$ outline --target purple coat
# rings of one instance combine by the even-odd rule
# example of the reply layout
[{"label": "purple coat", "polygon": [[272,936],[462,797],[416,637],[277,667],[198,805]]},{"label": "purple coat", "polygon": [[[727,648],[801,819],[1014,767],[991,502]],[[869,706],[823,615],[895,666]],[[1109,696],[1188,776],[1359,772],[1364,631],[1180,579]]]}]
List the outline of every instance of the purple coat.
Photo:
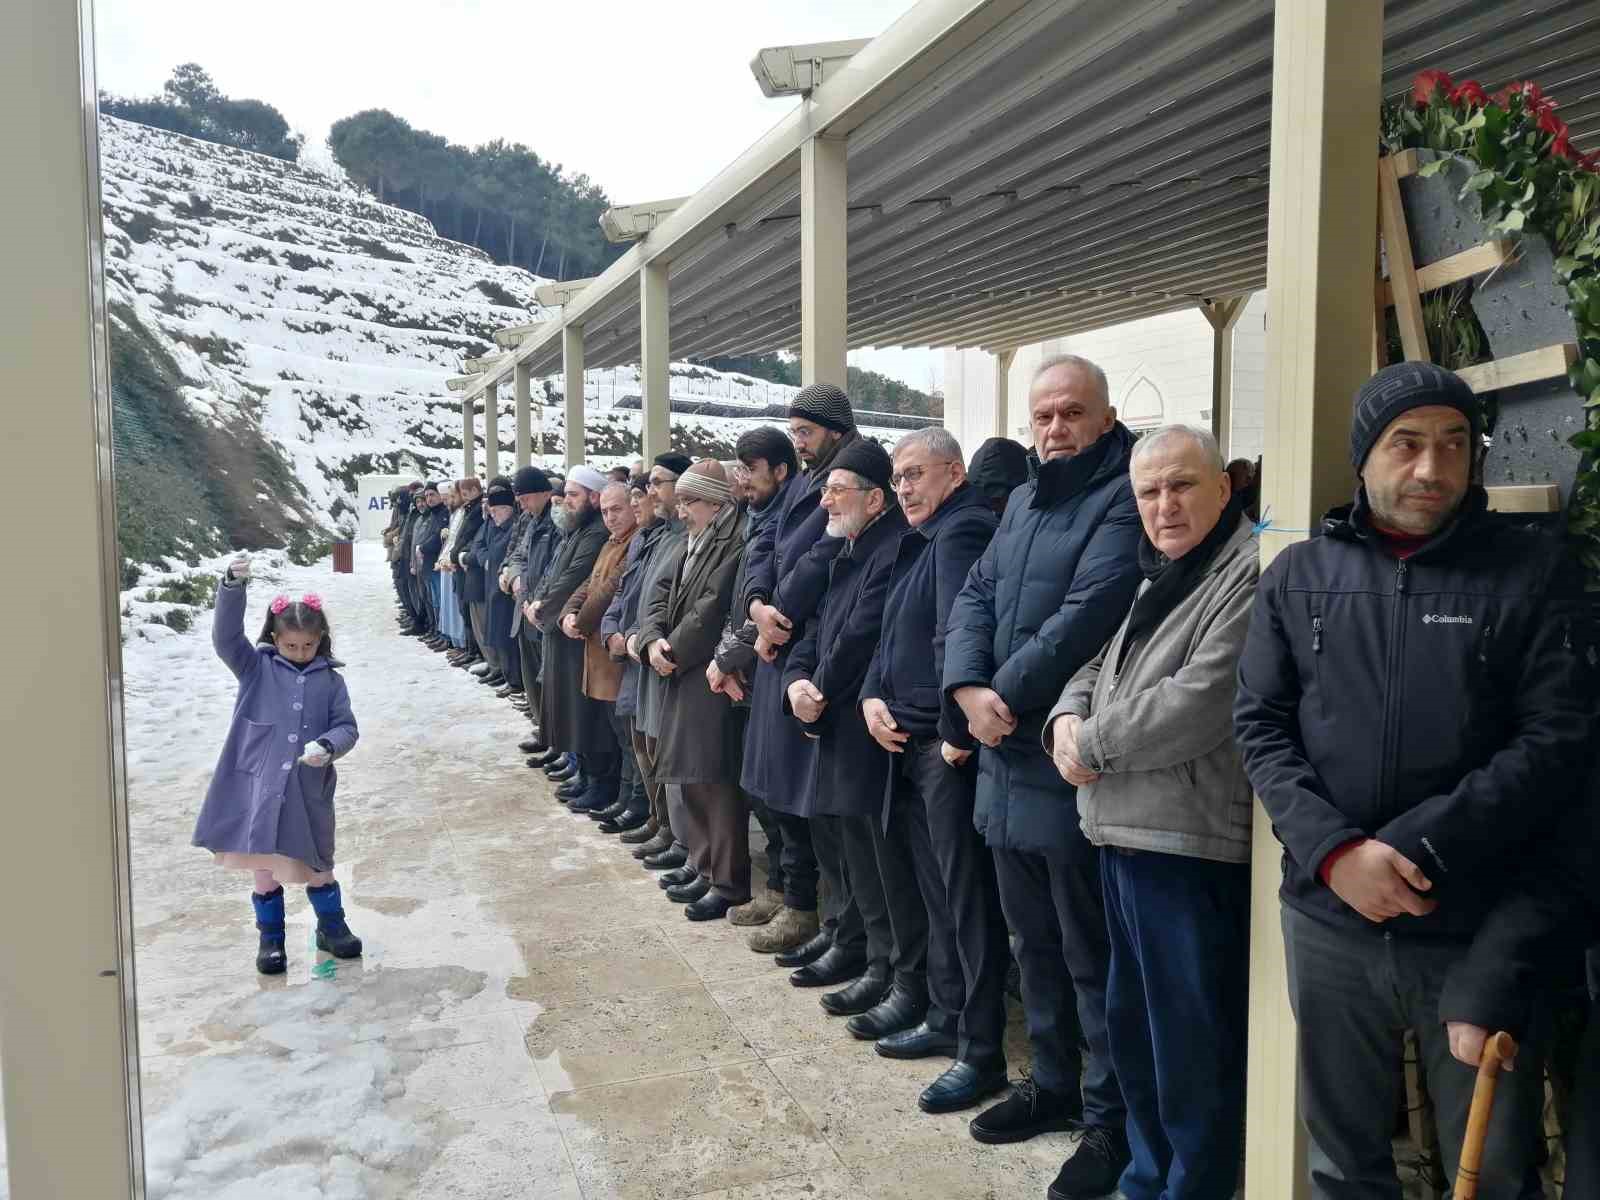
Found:
[{"label": "purple coat", "polygon": [[270,644],[252,645],[243,632],[246,587],[223,585],[218,588],[212,637],[217,654],[240,681],[232,722],[197,822],[191,844],[219,853],[277,854],[300,860],[316,871],[330,871],[334,862],[334,795],[337,775],[332,765],[316,769],[297,762],[309,742],[321,739],[332,745],[336,759],[354,747],[359,735],[344,680],[328,659],[318,656],[302,670],[280,657]]}]

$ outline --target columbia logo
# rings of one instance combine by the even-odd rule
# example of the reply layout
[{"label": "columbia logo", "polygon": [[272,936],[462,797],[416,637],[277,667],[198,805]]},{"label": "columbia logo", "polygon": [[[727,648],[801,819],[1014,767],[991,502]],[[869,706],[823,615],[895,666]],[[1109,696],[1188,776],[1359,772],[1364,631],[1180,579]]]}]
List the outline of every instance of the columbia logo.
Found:
[{"label": "columbia logo", "polygon": [[1424,624],[1452,624],[1469,625],[1473,624],[1473,618],[1469,615],[1453,615],[1430,613],[1424,615],[1422,619]]}]

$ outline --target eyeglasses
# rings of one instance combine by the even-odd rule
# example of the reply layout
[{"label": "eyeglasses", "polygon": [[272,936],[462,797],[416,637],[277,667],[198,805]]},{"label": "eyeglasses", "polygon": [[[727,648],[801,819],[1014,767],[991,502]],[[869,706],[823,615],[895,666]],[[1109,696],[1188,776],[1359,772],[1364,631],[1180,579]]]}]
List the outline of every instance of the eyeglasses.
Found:
[{"label": "eyeglasses", "polygon": [[933,466],[951,466],[951,462],[948,461],[927,466],[916,466],[910,467],[901,472],[897,472],[891,475],[890,479],[891,485],[897,491],[904,485],[916,485]]},{"label": "eyeglasses", "polygon": [[822,493],[830,499],[839,499],[845,492],[856,491],[864,492],[871,489],[866,487],[829,483],[820,489]]}]

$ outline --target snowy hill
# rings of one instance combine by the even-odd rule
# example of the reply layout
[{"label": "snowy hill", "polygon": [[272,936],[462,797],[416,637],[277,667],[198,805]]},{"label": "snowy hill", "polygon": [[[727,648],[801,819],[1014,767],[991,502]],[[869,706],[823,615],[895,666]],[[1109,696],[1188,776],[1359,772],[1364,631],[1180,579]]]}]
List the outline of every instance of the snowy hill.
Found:
[{"label": "snowy hill", "polygon": [[[537,277],[437,235],[428,220],[379,202],[328,169],[290,163],[104,117],[100,133],[108,301],[112,327],[119,503],[125,552],[134,564],[209,557],[233,545],[283,545],[309,552],[324,538],[353,529],[356,476],[401,470],[402,455],[441,476],[460,470],[460,406],[444,384],[466,358],[494,352],[495,329],[538,319]],[[778,414],[795,389],[681,363],[673,365],[673,403],[674,411],[674,442],[691,452],[729,457],[739,433]],[[588,373],[586,453],[600,466],[638,454],[638,372],[621,368]],[[538,381],[543,400],[543,456],[552,465],[564,458],[561,380]],[[501,437],[512,436],[512,399],[502,395]],[[499,466],[511,468],[511,445],[502,443]],[[870,430],[889,441],[898,429]]]}]

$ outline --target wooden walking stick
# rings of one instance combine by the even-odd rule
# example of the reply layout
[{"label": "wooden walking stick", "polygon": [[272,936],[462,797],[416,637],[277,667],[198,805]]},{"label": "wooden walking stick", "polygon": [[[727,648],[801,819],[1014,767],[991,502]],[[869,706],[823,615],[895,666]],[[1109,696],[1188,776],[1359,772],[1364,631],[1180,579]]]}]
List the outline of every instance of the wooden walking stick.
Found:
[{"label": "wooden walking stick", "polygon": [[1481,1163],[1493,1106],[1495,1090],[1502,1063],[1513,1058],[1517,1051],[1516,1042],[1507,1032],[1492,1034],[1485,1042],[1479,1066],[1460,1156],[1454,1194],[1455,1200],[1476,1200]]}]

